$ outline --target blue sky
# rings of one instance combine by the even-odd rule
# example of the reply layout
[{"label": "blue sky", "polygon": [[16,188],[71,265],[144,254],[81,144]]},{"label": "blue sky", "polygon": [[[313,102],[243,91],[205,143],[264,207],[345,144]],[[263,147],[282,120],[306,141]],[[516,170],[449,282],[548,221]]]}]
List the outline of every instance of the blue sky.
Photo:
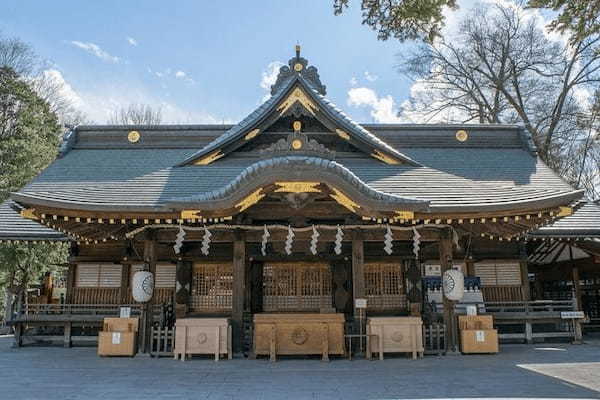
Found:
[{"label": "blue sky", "polygon": [[[328,90],[328,97],[358,121],[369,122],[394,118],[394,112],[398,104],[409,96],[410,82],[395,71],[399,53],[410,47],[395,41],[382,42],[377,40],[375,32],[362,25],[358,3],[344,15],[335,17],[330,0],[211,1],[101,1],[43,1],[3,0],[0,28],[4,36],[16,36],[31,44],[40,55],[49,62],[48,70],[67,85],[67,94],[94,122],[103,123],[114,108],[132,103],[145,103],[162,107],[166,122],[195,123],[237,121],[253,110],[266,96],[265,83],[277,62],[286,62],[294,53],[293,47],[298,42],[302,45],[302,55],[318,68],[322,79]],[[352,101],[348,93],[353,89],[361,89],[366,99]]]}]

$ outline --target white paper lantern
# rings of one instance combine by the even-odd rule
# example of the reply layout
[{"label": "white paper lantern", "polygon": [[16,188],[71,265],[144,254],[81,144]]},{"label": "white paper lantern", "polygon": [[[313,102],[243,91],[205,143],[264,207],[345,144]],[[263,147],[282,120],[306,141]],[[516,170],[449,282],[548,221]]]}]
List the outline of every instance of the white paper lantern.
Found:
[{"label": "white paper lantern", "polygon": [[154,281],[153,274],[148,271],[139,271],[134,274],[132,282],[132,293],[133,299],[137,302],[145,303],[151,300],[153,293],[154,285]]},{"label": "white paper lantern", "polygon": [[443,277],[443,287],[444,295],[450,300],[454,301],[458,301],[462,299],[464,294],[464,276],[462,272],[455,269],[451,269],[444,272]]}]

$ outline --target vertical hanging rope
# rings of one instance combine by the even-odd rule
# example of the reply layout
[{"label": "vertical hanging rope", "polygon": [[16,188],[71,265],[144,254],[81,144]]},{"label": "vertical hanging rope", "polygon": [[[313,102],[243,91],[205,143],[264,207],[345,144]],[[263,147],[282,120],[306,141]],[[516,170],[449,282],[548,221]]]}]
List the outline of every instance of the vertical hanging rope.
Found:
[{"label": "vertical hanging rope", "polygon": [[342,230],[338,224],[336,233],[334,251],[336,255],[340,255],[342,251],[342,243],[343,237],[344,235]]},{"label": "vertical hanging rope", "polygon": [[268,240],[268,239],[270,236],[270,234],[268,230],[266,225],[264,225],[264,231],[262,237],[261,248],[261,252],[263,256],[266,256],[266,248]]},{"label": "vertical hanging rope", "polygon": [[420,244],[420,240],[421,236],[415,227],[413,227],[413,252],[415,256],[415,259],[419,259]]},{"label": "vertical hanging rope", "polygon": [[203,237],[201,251],[203,255],[208,255],[211,241],[211,237],[212,235],[209,230],[205,227],[204,230],[204,235]]},{"label": "vertical hanging rope", "polygon": [[317,245],[318,237],[320,236],[314,225],[312,227],[313,232],[311,238],[310,250],[313,255],[316,255],[317,253]]},{"label": "vertical hanging rope", "polygon": [[182,226],[180,224],[178,234],[177,232],[175,243],[173,247],[174,247],[175,254],[179,254],[185,238],[186,233]]},{"label": "vertical hanging rope", "polygon": [[392,244],[393,239],[393,235],[389,225],[387,225],[386,234],[385,232],[384,239],[384,251],[389,255],[391,255],[393,251],[393,242]]},{"label": "vertical hanging rope", "polygon": [[285,247],[285,251],[287,255],[291,255],[292,251],[292,249],[293,239],[295,235],[292,229],[291,230],[291,226],[288,226],[288,234],[286,238]]}]

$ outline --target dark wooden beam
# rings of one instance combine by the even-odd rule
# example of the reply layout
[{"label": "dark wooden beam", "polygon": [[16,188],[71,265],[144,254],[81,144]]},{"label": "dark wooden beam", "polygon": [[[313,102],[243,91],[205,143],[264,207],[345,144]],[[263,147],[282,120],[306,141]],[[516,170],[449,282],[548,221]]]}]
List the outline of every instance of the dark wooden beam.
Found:
[{"label": "dark wooden beam", "polygon": [[[456,320],[455,311],[454,313],[455,302],[450,300],[443,293],[443,304],[444,322],[446,326],[447,338],[447,351],[451,354],[458,354],[459,350],[458,346]],[[450,230],[446,230],[439,243],[439,253],[442,279],[445,272],[453,267],[453,250],[452,233]]]},{"label": "dark wooden beam", "polygon": [[239,354],[243,349],[243,340],[244,336],[243,327],[243,315],[244,309],[246,261],[246,244],[243,232],[236,232],[236,237],[233,246],[233,281],[232,304],[232,329],[233,351]]},{"label": "dark wooden beam", "polygon": [[[364,298],[365,294],[364,267],[364,243],[362,233],[363,232],[357,231],[353,233],[352,246],[352,268],[353,290],[353,301],[358,298]],[[354,315],[357,316],[358,312],[357,308],[353,305],[354,309]]]}]

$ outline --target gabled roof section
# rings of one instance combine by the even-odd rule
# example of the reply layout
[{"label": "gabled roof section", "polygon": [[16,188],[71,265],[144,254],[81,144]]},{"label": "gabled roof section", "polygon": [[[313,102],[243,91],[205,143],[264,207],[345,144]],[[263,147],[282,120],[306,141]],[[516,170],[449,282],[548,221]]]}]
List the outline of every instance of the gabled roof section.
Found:
[{"label": "gabled roof section", "polygon": [[272,89],[272,96],[258,108],[239,123],[231,128],[199,151],[193,154],[177,166],[183,166],[192,164],[201,165],[207,165],[240,147],[260,134],[270,125],[291,109],[299,105],[319,120],[323,119],[340,138],[349,142],[358,148],[366,152],[371,156],[388,164],[404,164],[414,166],[420,166],[420,164],[400,152],[355,122],[325,97],[325,87],[321,83],[315,66],[307,67],[307,61],[299,56],[299,48],[295,57],[289,60],[289,66],[282,67],[276,82]]}]

